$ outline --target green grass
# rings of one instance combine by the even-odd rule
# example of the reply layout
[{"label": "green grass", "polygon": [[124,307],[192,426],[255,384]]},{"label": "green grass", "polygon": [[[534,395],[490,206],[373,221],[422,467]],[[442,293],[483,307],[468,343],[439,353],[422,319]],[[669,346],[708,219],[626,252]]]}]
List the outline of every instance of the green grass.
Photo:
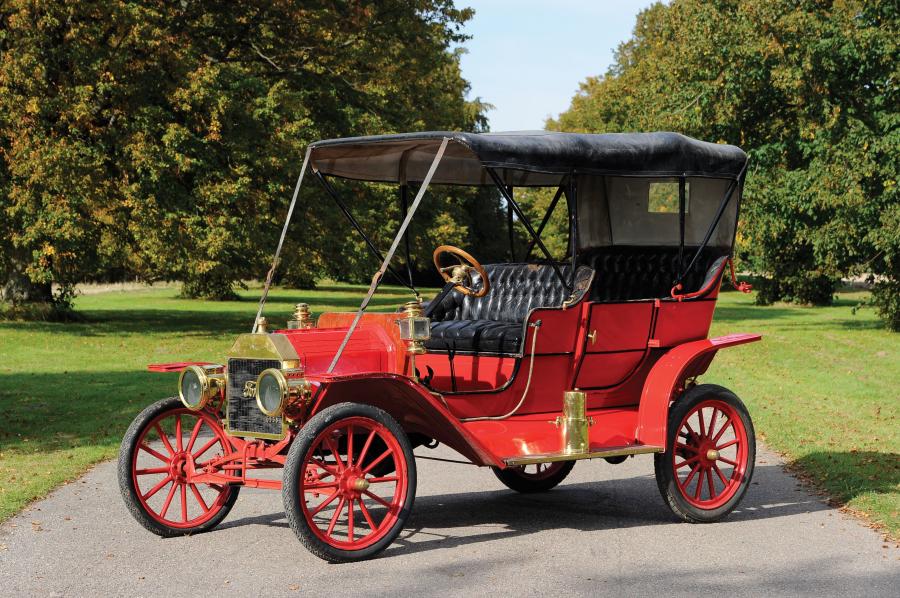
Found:
[{"label": "green grass", "polygon": [[[174,394],[177,376],[147,373],[145,364],[189,359],[220,361],[237,333],[248,331],[255,311],[258,288],[245,293],[241,302],[202,302],[177,299],[174,288],[81,296],[76,305],[86,321],[73,323],[0,323],[0,521],[100,460],[114,458],[123,432],[135,414],[153,400]],[[835,307],[809,308],[783,305],[754,307],[750,296],[727,292],[719,302],[712,334],[747,331],[764,333],[764,342],[722,351],[703,380],[729,386],[748,403],[760,438],[787,458],[793,467],[831,497],[900,538],[900,335],[885,332],[870,309],[851,315],[860,294],[842,294]],[[308,301],[315,311],[356,308],[365,288],[339,285],[311,292],[275,290],[266,313],[276,323],[286,320],[295,302]],[[393,308],[409,297],[402,289],[389,288],[376,295],[372,308]]]}]

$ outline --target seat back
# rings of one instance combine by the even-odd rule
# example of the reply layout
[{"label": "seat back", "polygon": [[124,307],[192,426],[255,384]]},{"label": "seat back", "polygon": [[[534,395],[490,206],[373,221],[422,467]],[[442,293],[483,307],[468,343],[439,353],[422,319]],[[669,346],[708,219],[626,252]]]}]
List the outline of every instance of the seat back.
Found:
[{"label": "seat back", "polygon": [[[483,297],[466,296],[456,292],[450,293],[432,315],[433,321],[462,320],[489,320],[501,322],[523,322],[531,309],[539,307],[559,307],[570,294],[550,264],[506,263],[484,265],[490,284],[490,291]],[[559,269],[568,281],[572,266],[560,264]],[[478,274],[473,274],[476,286],[480,284]]]},{"label": "seat back", "polygon": [[[681,271],[678,247],[653,247],[613,246],[590,250],[580,255],[580,262],[596,270],[594,280],[590,293],[590,301],[620,301],[669,297],[673,283]],[[684,275],[682,293],[694,292],[706,287],[711,281],[710,277],[720,275],[720,267],[727,255],[723,249],[706,247],[691,270]],[[695,254],[696,248],[685,247],[683,259],[685,266]]]}]

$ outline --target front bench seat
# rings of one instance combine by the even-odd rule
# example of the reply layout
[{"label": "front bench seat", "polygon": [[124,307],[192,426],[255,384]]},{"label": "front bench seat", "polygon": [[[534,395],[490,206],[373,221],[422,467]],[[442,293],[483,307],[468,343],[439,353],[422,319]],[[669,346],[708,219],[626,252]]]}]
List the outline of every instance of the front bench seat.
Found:
[{"label": "front bench seat", "polygon": [[[455,292],[450,293],[432,313],[431,339],[424,342],[428,351],[439,352],[489,354],[520,354],[525,333],[525,321],[531,309],[539,307],[560,307],[570,294],[549,264],[516,263],[484,265],[491,287],[486,296],[478,298]],[[576,287],[583,296],[590,284],[592,271],[586,267],[579,267],[576,278]],[[559,265],[561,272],[568,281],[571,265]],[[478,275],[473,273],[474,285],[479,285]]]}]

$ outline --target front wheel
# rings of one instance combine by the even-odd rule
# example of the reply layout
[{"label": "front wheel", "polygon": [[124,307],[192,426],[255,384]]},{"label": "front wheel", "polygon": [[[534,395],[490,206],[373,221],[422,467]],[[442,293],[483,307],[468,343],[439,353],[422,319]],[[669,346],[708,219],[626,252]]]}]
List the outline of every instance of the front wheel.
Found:
[{"label": "front wheel", "polygon": [[751,419],[744,404],[730,391],[717,385],[700,385],[689,390],[674,404],[668,419],[666,452],[655,455],[655,473],[660,492],[673,513],[684,521],[699,523],[718,521],[732,511],[743,497],[750,483],[755,463],[755,435]]},{"label": "front wheel", "polygon": [[177,396],[156,402],[142,411],[131,424],[122,441],[118,463],[118,478],[121,494],[128,509],[137,521],[148,530],[163,537],[193,534],[209,530],[223,520],[233,506],[238,496],[239,488],[235,486],[210,484],[193,484],[188,481],[188,471],[201,468],[218,454],[229,452],[229,443],[217,417],[205,411],[195,411],[185,408]]},{"label": "front wheel", "polygon": [[564,462],[540,463],[532,465],[509,467],[505,469],[501,469],[494,467],[492,469],[497,478],[510,489],[523,493],[531,493],[547,491],[555,487],[567,477],[575,465],[575,461],[566,461]]},{"label": "front wheel", "polygon": [[416,485],[416,470],[412,448],[404,431],[388,413],[367,404],[342,403],[324,409],[303,426],[291,446],[285,463],[282,495],[288,522],[304,546],[318,557],[331,562],[348,562],[371,558],[389,546],[401,531],[412,508]]}]

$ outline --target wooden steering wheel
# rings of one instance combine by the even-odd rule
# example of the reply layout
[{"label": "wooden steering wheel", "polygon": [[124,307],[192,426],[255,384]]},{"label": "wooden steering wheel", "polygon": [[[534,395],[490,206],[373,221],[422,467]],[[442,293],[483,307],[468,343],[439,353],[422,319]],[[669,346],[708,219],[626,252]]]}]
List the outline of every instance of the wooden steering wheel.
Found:
[{"label": "wooden steering wheel", "polygon": [[[488,291],[490,286],[487,274],[484,268],[475,258],[465,251],[454,246],[443,245],[436,248],[433,254],[433,261],[436,268],[446,283],[454,283],[454,288],[465,295],[476,297],[483,297]],[[457,265],[442,267],[440,261],[440,256],[445,253],[453,255],[459,261]],[[473,270],[479,274],[481,283],[480,288],[476,290],[470,274]]]}]

